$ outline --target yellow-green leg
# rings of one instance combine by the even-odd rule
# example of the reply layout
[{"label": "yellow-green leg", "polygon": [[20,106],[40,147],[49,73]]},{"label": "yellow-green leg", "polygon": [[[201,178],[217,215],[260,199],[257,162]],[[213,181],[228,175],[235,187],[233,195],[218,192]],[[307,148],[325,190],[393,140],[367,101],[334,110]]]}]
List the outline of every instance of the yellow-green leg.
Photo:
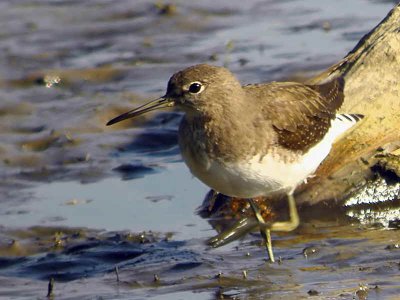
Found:
[{"label": "yellow-green leg", "polygon": [[279,231],[288,232],[293,230],[297,228],[300,222],[295,201],[293,194],[293,190],[291,192],[287,194],[289,211],[289,221],[279,222],[272,223],[269,228],[272,231]]},{"label": "yellow-green leg", "polygon": [[270,229],[268,229],[264,219],[261,214],[256,204],[253,199],[249,199],[249,202],[254,213],[257,219],[259,224],[260,232],[266,243],[267,252],[268,252],[269,259],[271,262],[275,262],[272,246],[271,233]]},{"label": "yellow-green leg", "polygon": [[291,231],[297,228],[300,222],[293,193],[293,190],[287,194],[289,211],[289,221],[270,223],[272,224],[267,224],[261,214],[257,206],[253,200],[249,199],[250,204],[258,221],[261,235],[263,236],[265,240],[269,258],[271,262],[275,261],[272,248],[271,231],[282,231],[286,232]]}]

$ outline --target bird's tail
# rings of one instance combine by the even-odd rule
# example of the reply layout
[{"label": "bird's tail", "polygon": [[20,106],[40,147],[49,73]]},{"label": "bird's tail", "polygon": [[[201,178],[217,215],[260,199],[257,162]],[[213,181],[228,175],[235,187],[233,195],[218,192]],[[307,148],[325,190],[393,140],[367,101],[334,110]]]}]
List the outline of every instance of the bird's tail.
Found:
[{"label": "bird's tail", "polygon": [[343,134],[355,125],[364,118],[364,115],[358,114],[337,114],[335,119],[332,122],[331,127],[334,140],[337,140]]}]

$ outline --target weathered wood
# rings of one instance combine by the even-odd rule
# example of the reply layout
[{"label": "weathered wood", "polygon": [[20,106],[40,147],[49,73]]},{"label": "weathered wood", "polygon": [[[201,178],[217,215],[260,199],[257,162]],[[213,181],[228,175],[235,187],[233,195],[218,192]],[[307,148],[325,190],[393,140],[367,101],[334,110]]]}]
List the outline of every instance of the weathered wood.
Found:
[{"label": "weathered wood", "polygon": [[314,204],[326,200],[343,200],[355,186],[359,186],[372,177],[371,166],[377,163],[379,159],[375,154],[385,152],[399,155],[400,145],[400,3],[371,32],[364,36],[352,51],[342,60],[319,75],[311,79],[309,83],[320,83],[342,75],[346,80],[345,91],[345,100],[340,112],[365,114],[365,117],[356,128],[340,140],[336,142],[330,154],[316,172],[316,176],[309,181],[307,185],[300,186],[295,197],[298,203]]}]

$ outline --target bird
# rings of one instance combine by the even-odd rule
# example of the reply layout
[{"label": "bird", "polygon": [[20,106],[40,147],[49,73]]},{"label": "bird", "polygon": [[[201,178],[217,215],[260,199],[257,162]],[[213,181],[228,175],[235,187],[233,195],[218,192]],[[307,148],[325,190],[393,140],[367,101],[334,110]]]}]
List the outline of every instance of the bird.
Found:
[{"label": "bird", "polygon": [[[183,116],[179,126],[178,141],[183,159],[193,175],[216,192],[229,196],[248,199],[266,243],[270,262],[274,262],[270,231],[291,231],[298,227],[300,222],[293,194],[296,188],[311,176],[329,153],[334,142],[363,118],[362,114],[339,114],[338,110],[344,102],[344,78],[338,77],[318,85],[311,85],[295,82],[272,82],[242,85],[235,75],[227,68],[205,64],[198,64],[184,69],[176,73],[169,79],[165,95],[118,116],[109,121],[106,126],[161,108],[175,107],[183,111]],[[256,204],[252,199],[259,196],[270,196],[279,193],[287,194],[289,220],[267,224],[262,217]]]}]

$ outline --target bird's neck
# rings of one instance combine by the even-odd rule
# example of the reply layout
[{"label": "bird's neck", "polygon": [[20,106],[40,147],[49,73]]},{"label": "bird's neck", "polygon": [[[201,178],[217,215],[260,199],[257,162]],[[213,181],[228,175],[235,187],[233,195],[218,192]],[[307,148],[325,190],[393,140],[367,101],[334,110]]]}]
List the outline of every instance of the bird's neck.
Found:
[{"label": "bird's neck", "polygon": [[243,122],[245,118],[241,118],[240,117],[238,121],[238,116],[242,116],[243,112],[247,110],[245,101],[240,101],[234,98],[238,95],[226,94],[222,94],[224,95],[219,95],[219,99],[215,99],[209,100],[205,103],[199,103],[196,108],[192,108],[185,110],[186,116],[188,120],[202,119],[208,122]]},{"label": "bird's neck", "polygon": [[232,105],[223,105],[209,106],[207,110],[193,111],[189,113],[186,112],[182,127],[192,136],[195,143],[201,143],[209,156],[218,159],[222,159],[226,161],[235,160],[241,156],[252,156],[254,151],[257,150],[255,146],[264,146],[262,145],[254,145],[255,136],[257,131],[253,130],[252,118],[244,117],[243,112],[249,112],[249,109],[236,103],[232,103]]}]

